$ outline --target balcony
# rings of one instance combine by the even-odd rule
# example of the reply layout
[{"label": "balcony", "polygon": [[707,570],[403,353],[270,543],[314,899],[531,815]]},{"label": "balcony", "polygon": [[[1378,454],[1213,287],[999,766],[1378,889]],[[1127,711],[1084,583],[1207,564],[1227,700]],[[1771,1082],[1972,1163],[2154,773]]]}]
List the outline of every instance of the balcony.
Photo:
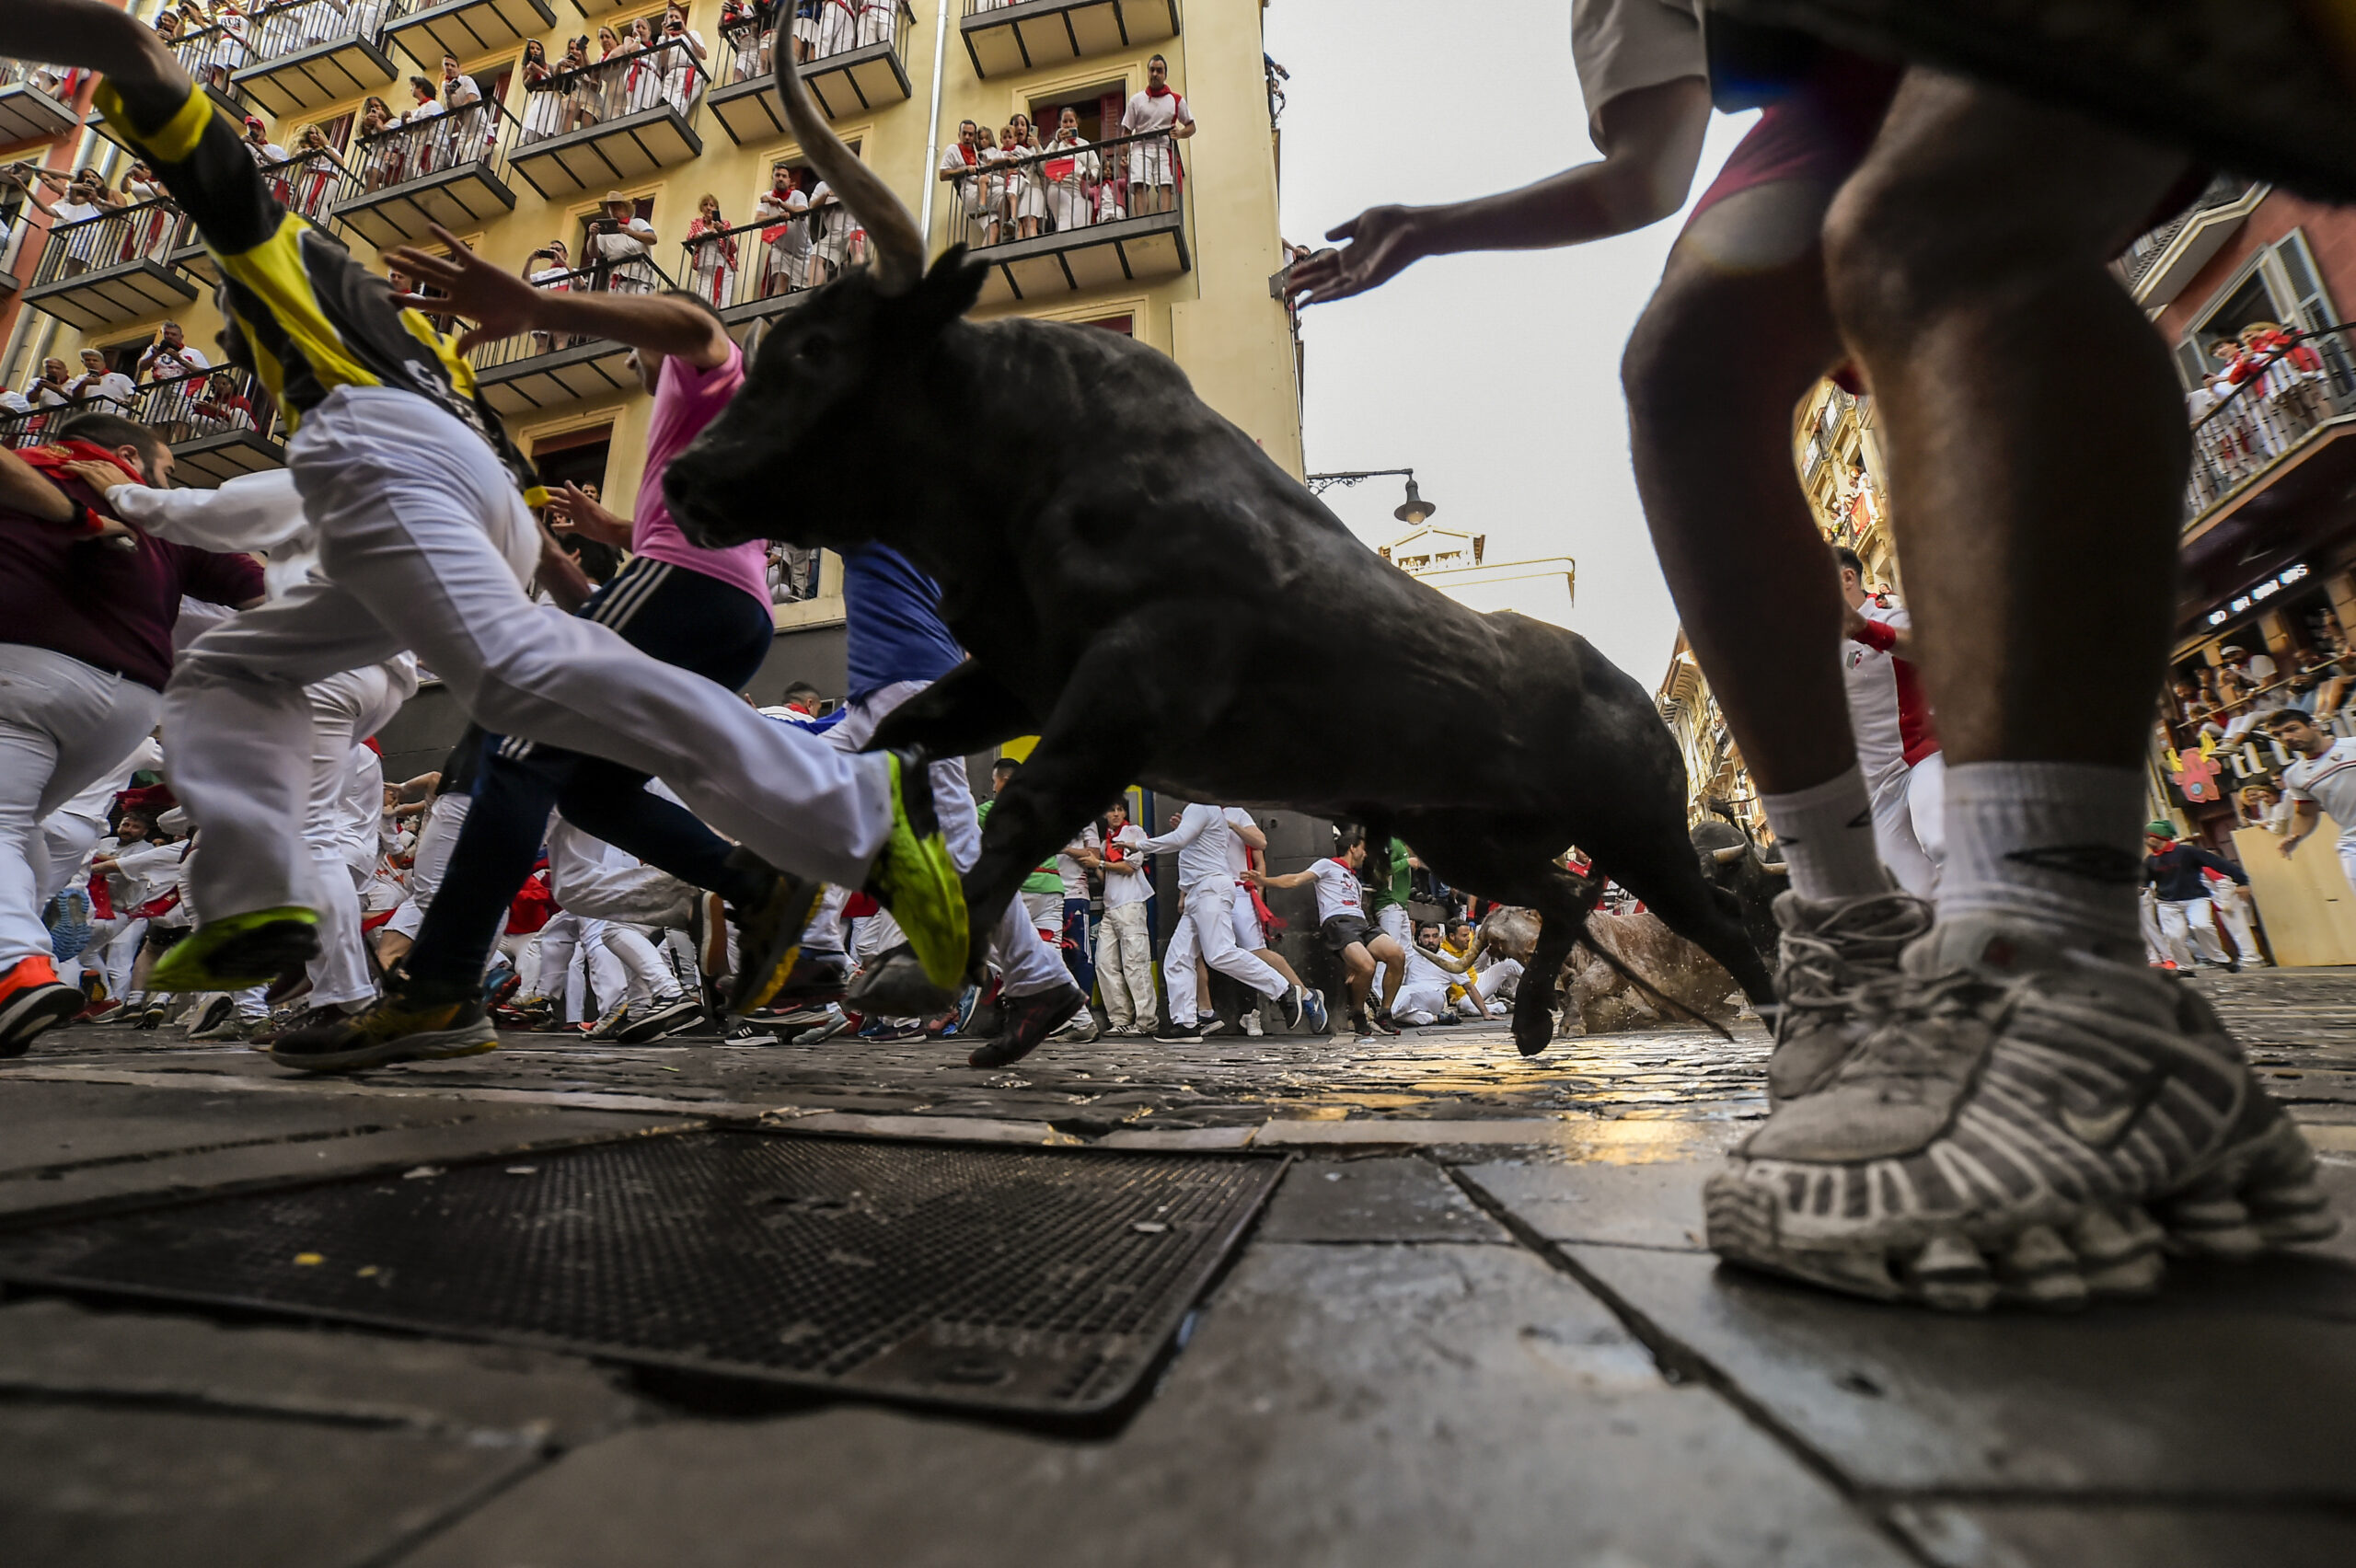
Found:
[{"label": "balcony", "polygon": [[1184,179],[1179,139],[1165,130],[980,167],[953,181],[949,240],[969,246],[973,259],[989,263],[993,271],[980,296],[984,304],[1032,300],[1125,282],[1173,277],[1191,269],[1184,225]]},{"label": "balcony", "polygon": [[128,406],[98,397],[43,407],[26,413],[0,413],[0,444],[17,450],[53,440],[56,430],[76,413],[92,410],[125,415],[156,431],[174,453],[176,482],[206,489],[236,476],[283,467],[283,438],[274,404],[248,371],[225,366],[183,377],[140,385]]},{"label": "balcony", "polygon": [[[907,100],[912,90],[905,64],[907,40],[915,18],[907,0],[870,1],[854,13],[833,4],[825,7],[814,39],[796,37],[812,50],[804,61],[803,81],[829,120]],[[715,66],[710,106],[733,141],[740,144],[768,143],[790,133],[770,86],[776,29],[746,24],[722,30],[722,47]]]},{"label": "balcony", "polygon": [[32,281],[22,295],[26,303],[77,329],[91,330],[186,306],[197,297],[197,287],[171,263],[172,255],[185,248],[194,233],[185,214],[167,203],[154,200],[52,227]]},{"label": "balcony", "polygon": [[156,431],[174,454],[174,478],[181,485],[209,488],[234,477],[284,467],[283,441],[275,403],[248,373],[230,366],[139,386],[129,416]]},{"label": "balcony", "polygon": [[2191,205],[2158,228],[2139,236],[2118,259],[2116,269],[2139,305],[2153,313],[2168,304],[2223,247],[2271,190],[2271,185],[2232,175],[2219,175]]},{"label": "balcony", "polygon": [[79,119],[70,104],[79,83],[66,68],[27,62],[0,61],[0,146],[51,140],[79,126]]},{"label": "balcony", "polygon": [[[685,242],[679,273],[683,287],[712,304],[731,329],[775,317],[801,301],[810,290],[810,243],[805,218],[777,225],[756,222]],[[845,264],[861,264],[863,258],[843,258]],[[776,239],[766,237],[774,227]]]},{"label": "balcony", "polygon": [[398,75],[380,35],[388,0],[284,0],[256,11],[248,25],[251,61],[231,74],[231,83],[268,113],[283,118],[318,111],[333,103],[387,88]]},{"label": "balcony", "polygon": [[594,187],[625,184],[699,156],[703,145],[690,124],[708,81],[705,70],[681,41],[551,76],[540,89],[527,92],[524,122],[510,160],[513,170],[544,197],[559,197]]},{"label": "balcony", "polygon": [[1056,65],[1166,40],[1180,32],[1179,0],[966,0],[961,29],[976,77],[988,78]]},{"label": "balcony", "polygon": [[[611,394],[641,389],[636,373],[629,366],[629,347],[611,340],[531,331],[481,345],[472,354],[478,385],[486,399],[503,416],[521,417]],[[583,291],[646,294],[670,290],[674,283],[652,259],[641,258],[596,265],[535,280],[535,286],[558,292]]]},{"label": "balcony", "polygon": [[521,127],[501,106],[486,101],[412,125],[397,127],[355,140],[343,167],[334,177],[333,213],[338,224],[381,250],[406,241],[431,241],[430,223],[462,233],[514,208],[507,159]]},{"label": "balcony", "polygon": [[521,44],[525,40],[544,35],[556,27],[556,15],[547,0],[390,0],[385,10],[383,39],[387,45],[397,44],[431,76],[438,77],[441,60],[445,53],[463,62]]},{"label": "balcony", "polygon": [[2343,323],[2304,338],[2257,361],[2225,397],[2200,411],[2192,425],[2193,456],[2186,494],[2183,555],[2189,596],[2223,592],[2267,559],[2299,556],[2341,516],[2339,499],[2356,480],[2356,325]]},{"label": "balcony", "polygon": [[[230,22],[199,29],[178,28],[179,13],[167,12],[157,18],[159,29],[167,20],[175,24],[174,31],[160,31],[177,63],[236,123],[250,111],[250,104],[234,84],[234,74],[252,63],[248,40],[250,27],[245,17],[230,12]],[[116,145],[138,156],[125,136],[94,109],[87,119],[87,127]]]}]

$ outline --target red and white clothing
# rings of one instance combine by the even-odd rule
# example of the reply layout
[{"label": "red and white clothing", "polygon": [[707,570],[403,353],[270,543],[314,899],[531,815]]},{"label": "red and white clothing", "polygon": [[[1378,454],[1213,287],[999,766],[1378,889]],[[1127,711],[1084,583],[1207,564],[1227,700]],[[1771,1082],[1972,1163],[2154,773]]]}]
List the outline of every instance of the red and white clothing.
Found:
[{"label": "red and white clothing", "polygon": [[2282,777],[2288,801],[2313,804],[2341,828],[2337,847],[2341,864],[2352,886],[2356,886],[2356,739],[2340,738],[2319,757],[2299,757],[2284,769]]},{"label": "red and white clothing", "polygon": [[1944,761],[1917,665],[1894,654],[1898,633],[1911,628],[1911,617],[1900,605],[1870,600],[1859,608],[1867,624],[1843,650],[1844,681],[1859,763],[1873,805],[1876,843],[1883,861],[1905,890],[1926,899],[1936,893],[1943,844]]},{"label": "red and white clothing", "polygon": [[1172,1019],[1182,1028],[1196,1018],[1196,959],[1272,999],[1286,996],[1289,985],[1263,960],[1236,942],[1231,908],[1237,894],[1228,845],[1234,836],[1225,809],[1199,801],[1186,807],[1172,832],[1147,841],[1142,849],[1149,853],[1177,851],[1182,911],[1165,951],[1163,972]]},{"label": "red and white clothing", "polygon": [[[1121,131],[1129,136],[1172,130],[1175,125],[1195,126],[1195,120],[1182,95],[1165,86],[1149,89],[1132,97],[1124,112]],[[1182,177],[1173,137],[1160,137],[1126,144],[1129,183],[1133,186],[1145,184],[1172,186],[1181,182]]]},{"label": "red and white clothing", "polygon": [[1343,916],[1361,920],[1365,918],[1361,884],[1357,872],[1337,857],[1318,861],[1311,867],[1320,924]]}]

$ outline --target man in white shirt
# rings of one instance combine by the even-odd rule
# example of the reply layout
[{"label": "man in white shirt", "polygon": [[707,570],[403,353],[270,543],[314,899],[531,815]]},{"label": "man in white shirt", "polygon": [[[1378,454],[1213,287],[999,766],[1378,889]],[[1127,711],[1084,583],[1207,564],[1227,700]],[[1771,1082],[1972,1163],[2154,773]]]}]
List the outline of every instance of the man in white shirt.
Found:
[{"label": "man in white shirt", "polygon": [[85,348],[79,352],[83,372],[66,389],[70,398],[85,401],[95,398],[105,398],[127,409],[135,396],[135,386],[130,377],[110,368],[101,352],[94,348]]},{"label": "man in white shirt", "polygon": [[1144,832],[1129,821],[1125,799],[1107,808],[1105,838],[1100,865],[1103,880],[1103,917],[1099,928],[1096,964],[1099,988],[1114,1035],[1150,1035],[1158,1011],[1148,905],[1153,892]]},{"label": "man in white shirt", "polygon": [[1147,88],[1130,98],[1122,118],[1123,134],[1148,138],[1125,144],[1131,216],[1167,211],[1174,205],[1176,190],[1183,177],[1175,142],[1194,136],[1196,123],[1183,97],[1168,86],[1168,61],[1159,53],[1149,58]]},{"label": "man in white shirt", "polygon": [[1170,1043],[1200,1043],[1195,965],[1197,952],[1208,966],[1233,978],[1278,1004],[1288,1029],[1298,1029],[1305,1014],[1314,1019],[1322,1009],[1313,993],[1286,980],[1260,958],[1236,945],[1230,905],[1237,894],[1227,847],[1233,831],[1221,807],[1200,801],[1187,806],[1171,833],[1147,840],[1141,847],[1148,853],[1177,852],[1181,914],[1165,951],[1163,974],[1173,1028],[1156,1039]]},{"label": "man in white shirt", "polygon": [[2341,828],[2337,846],[2341,866],[2352,888],[2356,886],[2356,738],[2337,738],[2317,728],[2305,713],[2286,708],[2266,715],[2261,728],[2297,758],[2282,773],[2286,797],[2292,806],[2292,819],[2281,845],[2281,854],[2288,859],[2327,814]]},{"label": "man in white shirt", "polygon": [[637,215],[635,202],[618,190],[609,190],[604,202],[604,216],[590,222],[587,247],[594,271],[591,288],[625,293],[651,293],[654,282],[650,259],[658,236],[650,222]]},{"label": "man in white shirt", "polygon": [[1456,1023],[1458,1013],[1448,998],[1452,987],[1463,990],[1465,1006],[1479,1017],[1488,1017],[1486,1002],[1468,978],[1469,962],[1448,952],[1443,947],[1441,928],[1434,922],[1415,927],[1413,945],[1404,950],[1404,978],[1392,1002],[1392,1018],[1400,1024],[1421,1027]]},{"label": "man in white shirt", "polygon": [[136,366],[138,379],[149,381],[172,380],[210,368],[210,361],[201,351],[187,343],[182,327],[178,321],[167,320],[159,328],[159,340],[144,352]]},{"label": "man in white shirt", "polygon": [[288,156],[283,147],[269,141],[265,123],[260,117],[248,115],[244,121],[245,133],[244,141],[248,152],[258,167],[267,168],[287,162]]},{"label": "man in white shirt", "polygon": [[[1883,862],[1905,891],[1926,900],[1935,895],[1938,874],[1936,857],[1923,833],[1937,837],[1939,755],[1911,651],[1911,617],[1902,606],[1878,599],[1863,586],[1863,563],[1853,550],[1835,547],[1833,553],[1843,599],[1855,617],[1842,652],[1846,696],[1858,759],[1872,801],[1874,835]],[[1914,760],[1919,757],[1929,785],[1919,803],[1913,798]]]},{"label": "man in white shirt", "polygon": [[[1386,982],[1380,1011],[1387,1026],[1407,960],[1402,944],[1366,917],[1359,872],[1367,859],[1363,833],[1354,828],[1344,832],[1337,854],[1301,871],[1274,877],[1249,872],[1251,881],[1265,888],[1289,888],[1311,882],[1315,888],[1322,940],[1344,964],[1348,987],[1352,1025],[1359,1038],[1370,1038],[1376,1030],[1369,1023],[1366,1004],[1379,964],[1384,966]],[[1396,1027],[1385,1027],[1383,1032],[1397,1033]]]}]

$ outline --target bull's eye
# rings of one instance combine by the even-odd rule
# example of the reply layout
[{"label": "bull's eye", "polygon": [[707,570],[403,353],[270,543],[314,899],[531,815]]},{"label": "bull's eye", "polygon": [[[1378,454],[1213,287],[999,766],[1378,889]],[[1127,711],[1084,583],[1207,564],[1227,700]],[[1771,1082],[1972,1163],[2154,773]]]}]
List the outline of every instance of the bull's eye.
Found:
[{"label": "bull's eye", "polygon": [[830,339],[822,334],[813,334],[801,341],[795,349],[795,358],[813,366],[822,366],[830,361],[835,347]]}]

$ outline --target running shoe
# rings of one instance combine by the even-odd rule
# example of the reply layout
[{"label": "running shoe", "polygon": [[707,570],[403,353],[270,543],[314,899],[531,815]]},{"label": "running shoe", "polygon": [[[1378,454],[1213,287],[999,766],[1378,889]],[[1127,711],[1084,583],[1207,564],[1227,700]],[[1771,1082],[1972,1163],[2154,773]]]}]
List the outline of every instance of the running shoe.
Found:
[{"label": "running shoe", "polygon": [[867,889],[892,914],[907,938],[927,978],[945,997],[953,994],[964,979],[971,958],[968,913],[961,881],[940,830],[928,770],[920,764],[898,752],[886,752],[894,817],[886,842],[870,870]]},{"label": "running shoe", "polygon": [[162,956],[150,972],[147,982],[150,990],[175,992],[232,991],[270,985],[290,968],[307,964],[319,952],[317,913],[304,906],[283,906],[205,921]]},{"label": "running shoe", "polygon": [[1253,1038],[1264,1038],[1265,1031],[1257,1009],[1253,1009],[1243,1015],[1242,1021],[1246,1036]]},{"label": "running shoe", "polygon": [[756,903],[736,908],[737,967],[727,999],[727,1011],[741,1017],[768,1003],[777,995],[796,963],[804,932],[825,892],[825,884],[782,873],[741,847],[730,852],[729,866],[765,878],[765,892]]},{"label": "running shoe", "polygon": [[1051,1033],[1050,1038],[1063,1043],[1091,1043],[1099,1037],[1100,1030],[1094,1013],[1086,1004],[1084,991],[1081,1008]]},{"label": "running shoe", "polygon": [[62,983],[57,978],[51,957],[34,953],[20,960],[0,976],[0,1059],[23,1055],[40,1034],[79,1015],[87,1004],[80,989]]},{"label": "running shoe", "polygon": [[1289,984],[1277,1003],[1286,1028],[1290,1031],[1299,1031],[1307,1010],[1305,988],[1298,984]]},{"label": "running shoe", "polygon": [[977,1046],[968,1056],[968,1066],[991,1067],[1008,1065],[1025,1056],[1060,1025],[1086,1008],[1086,994],[1068,982],[1047,991],[1020,997],[1001,996],[1002,1034]]},{"label": "running shoe", "polygon": [[692,1028],[704,1020],[703,1009],[699,1000],[683,996],[672,1000],[656,1003],[641,1015],[632,1017],[614,1036],[620,1043],[643,1043]]},{"label": "running shoe", "polygon": [[1309,1024],[1309,1033],[1322,1034],[1329,1032],[1331,1020],[1326,997],[1322,992],[1315,989],[1306,989],[1303,996],[1304,1006]]},{"label": "running shoe", "polygon": [[848,956],[839,950],[814,948],[805,942],[791,970],[769,1004],[772,1009],[787,1011],[804,1007],[818,1009],[841,999],[852,975],[853,967]]},{"label": "running shoe", "polygon": [[1197,1024],[1181,1024],[1173,1023],[1169,1029],[1156,1029],[1151,1036],[1158,1043],[1204,1043],[1204,1036]]},{"label": "running shoe", "polygon": [[943,1012],[955,1003],[955,992],[937,986],[911,945],[904,944],[884,951],[862,968],[845,991],[842,998],[855,1009],[883,1016],[929,1017]]},{"label": "running shoe", "polygon": [[436,1060],[466,1056],[496,1049],[498,1037],[480,1003],[479,987],[434,988],[412,981],[397,980],[369,1007],[358,1013],[289,1032],[271,1045],[269,1055],[275,1063],[311,1073],[343,1072],[410,1060]]},{"label": "running shoe", "polygon": [[827,1017],[813,1027],[792,1035],[787,1043],[796,1046],[814,1045],[846,1032],[853,1027],[853,1020],[842,1008],[830,1004],[826,1010]]},{"label": "running shoe", "polygon": [[225,996],[216,996],[206,1003],[190,1026],[191,1036],[213,1028],[233,1016],[235,1009],[233,999]]},{"label": "running shoe", "polygon": [[612,1038],[618,1034],[630,1020],[631,1010],[628,1000],[624,999],[617,1002],[604,1011],[584,1032],[589,1040],[601,1040]]},{"label": "running shoe", "polygon": [[1869,1031],[1864,1003],[1868,986],[1891,987],[1899,983],[1900,957],[1906,946],[1931,929],[1934,907],[1926,901],[1899,890],[1858,898],[1815,901],[1788,891],[1776,897],[1773,907],[1782,933],[1775,988],[1780,1006],[1774,1020],[1774,1042],[1767,1066],[1767,1087],[1771,1106],[1798,1098],[1822,1087]]},{"label": "running shoe", "polygon": [[1372,1014],[1372,1029],[1378,1034],[1392,1037],[1400,1036],[1402,1031],[1387,1009],[1378,1009]]},{"label": "running shoe", "polygon": [[192,1042],[240,1042],[252,1040],[262,1032],[268,1021],[266,1017],[259,1019],[248,1017],[232,1009],[216,1020],[208,1017],[198,1029],[191,1031],[188,1037]]},{"label": "running shoe", "polygon": [[520,976],[513,967],[502,961],[486,974],[483,988],[483,1001],[486,1009],[495,1009],[507,1002],[521,986]]},{"label": "running shoe", "polygon": [[2337,1231],[2304,1136],[2257,1082],[2241,1051],[2198,991],[2148,969],[2064,948],[2000,916],[1974,915],[1942,923],[1904,949],[1897,985],[1865,990],[1863,1038],[1812,1092],[1781,1102],[1704,1188],[1708,1243],[1725,1259],[1853,1294],[1958,1310],[1983,1310],[2000,1299],[2049,1308],[2077,1306],[2092,1296],[2147,1294],[2160,1281],[2163,1240],[2191,1255],[2246,1257],[2270,1247],[2322,1240]]},{"label": "running shoe", "polygon": [[758,1028],[745,1020],[731,1020],[720,1041],[722,1044],[740,1046],[766,1046],[779,1044],[780,1037],[771,1032]]},{"label": "running shoe", "polygon": [[719,894],[700,889],[689,905],[690,935],[700,974],[709,978],[722,975],[727,973],[727,928],[724,902]]}]

